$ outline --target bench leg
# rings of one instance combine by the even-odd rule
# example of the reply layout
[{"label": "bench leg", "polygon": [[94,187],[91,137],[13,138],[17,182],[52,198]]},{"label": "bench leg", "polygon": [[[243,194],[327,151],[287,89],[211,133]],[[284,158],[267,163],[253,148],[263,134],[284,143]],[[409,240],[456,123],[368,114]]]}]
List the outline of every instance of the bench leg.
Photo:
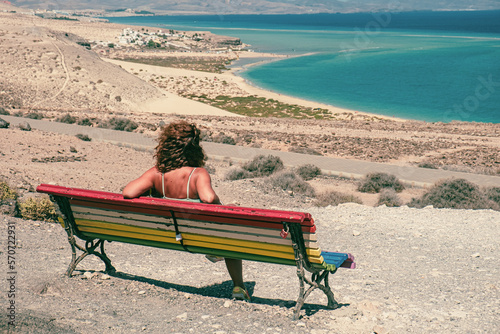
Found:
[{"label": "bench leg", "polygon": [[[104,262],[106,267],[105,271],[109,273],[113,273],[117,270],[112,266],[111,261],[107,256],[104,250],[104,244],[105,240],[98,239],[96,243],[95,240],[86,241],[85,247],[80,246],[76,241],[75,236],[76,226],[68,198],[50,195],[50,199],[57,205],[55,205],[57,213],[62,217],[64,223],[63,226],[68,236],[68,241],[72,250],[72,258],[65,275],[70,277],[78,264],[81,261],[88,255],[92,254],[97,256]],[[80,256],[76,256],[77,249],[83,252]],[[100,252],[95,249],[100,246]]]},{"label": "bench leg", "polygon": [[[334,298],[334,295],[329,285],[328,279],[330,272],[326,270],[316,273],[312,274],[311,281],[306,276],[302,259],[302,255],[298,248],[294,245],[295,254],[297,266],[297,275],[299,278],[300,285],[300,289],[299,296],[296,303],[293,314],[293,320],[298,320],[300,316],[300,312],[307,298],[311,293],[313,291],[318,288],[324,292],[328,299],[328,303],[327,307],[331,309],[339,308],[339,305]],[[306,291],[305,287],[305,282],[310,286]]]},{"label": "bench leg", "polygon": [[[96,243],[95,240],[87,241],[84,248],[78,245],[75,240],[74,236],[70,235],[69,239],[72,249],[72,259],[70,263],[66,272],[67,276],[71,277],[73,272],[78,264],[88,255],[95,255],[99,257],[105,264],[105,272],[109,273],[113,273],[117,270],[112,266],[111,261],[107,256],[104,250],[104,244],[105,240],[98,239]],[[76,250],[77,248],[83,252],[80,256],[76,257]],[[100,246],[100,252],[95,249]]]}]

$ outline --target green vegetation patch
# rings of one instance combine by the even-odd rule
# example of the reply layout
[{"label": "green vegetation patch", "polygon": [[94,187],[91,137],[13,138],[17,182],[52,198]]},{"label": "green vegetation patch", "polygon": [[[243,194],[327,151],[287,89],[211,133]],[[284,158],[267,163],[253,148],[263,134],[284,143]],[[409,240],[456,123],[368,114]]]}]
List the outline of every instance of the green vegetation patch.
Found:
[{"label": "green vegetation patch", "polygon": [[20,214],[23,219],[54,222],[57,221],[57,215],[54,204],[47,198],[37,198],[31,197],[19,204],[19,208]]},{"label": "green vegetation patch", "polygon": [[18,195],[17,192],[8,185],[7,182],[0,180],[0,200],[13,200],[17,199]]},{"label": "green vegetation patch", "polygon": [[334,115],[327,109],[305,107],[294,104],[288,104],[275,100],[257,96],[233,97],[224,95],[220,95],[214,98],[210,98],[205,95],[196,95],[190,94],[185,97],[205,103],[224,110],[245,116],[260,117],[294,118],[301,119],[335,119]]},{"label": "green vegetation patch", "polygon": [[221,73],[229,69],[225,66],[228,65],[228,60],[222,58],[212,59],[214,58],[207,59],[200,57],[193,57],[187,58],[179,57],[163,57],[161,58],[121,58],[121,60],[136,63],[165,67],[169,67],[199,71],[213,73]]}]

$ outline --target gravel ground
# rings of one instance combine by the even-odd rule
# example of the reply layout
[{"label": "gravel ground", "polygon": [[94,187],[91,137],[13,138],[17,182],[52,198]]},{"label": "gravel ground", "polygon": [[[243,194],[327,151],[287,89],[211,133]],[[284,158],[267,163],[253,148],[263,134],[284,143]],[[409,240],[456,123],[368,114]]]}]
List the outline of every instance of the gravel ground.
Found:
[{"label": "gravel ground", "polygon": [[[15,226],[17,246],[15,250],[16,279],[15,283],[16,327],[13,333],[192,333],[500,333],[499,317],[500,303],[499,264],[500,212],[487,210],[416,209],[405,207],[393,208],[351,204],[322,208],[313,207],[310,199],[272,189],[264,179],[226,181],[223,176],[230,166],[225,162],[209,161],[214,187],[224,203],[244,206],[287,209],[311,212],[317,224],[319,242],[323,250],[349,252],[355,255],[358,266],[355,270],[340,269],[331,279],[334,293],[342,308],[326,310],[326,297],[318,290],[310,296],[298,321],[290,321],[299,289],[296,268],[248,261],[244,263],[244,277],[253,298],[252,303],[231,301],[231,283],[223,263],[213,264],[200,255],[118,243],[107,244],[107,251],[120,275],[108,276],[103,274],[104,265],[94,257],[85,258],[73,278],[63,276],[72,254],[64,231],[58,224],[23,220],[0,215],[1,261],[4,280],[0,301],[0,329],[7,331],[7,309],[9,301],[8,232],[8,226]],[[99,142],[84,142],[73,137],[35,131],[27,132],[14,129],[0,132],[0,177],[28,196],[39,183],[52,183],[66,186],[118,192],[128,181],[138,176],[152,164],[151,153]],[[316,187],[328,187],[328,182],[341,182],[325,178],[313,180]],[[349,184],[337,185],[348,189]]]},{"label": "gravel ground", "polygon": [[[291,321],[292,309],[298,293],[298,280],[293,267],[244,261],[245,279],[254,300],[250,303],[230,300],[231,283],[222,262],[214,264],[199,255],[112,242],[107,245],[108,253],[118,271],[118,276],[104,275],[102,263],[94,258],[84,259],[74,277],[68,278],[63,275],[70,258],[70,250],[64,230],[58,224],[29,221],[2,216],[2,235],[7,236],[7,224],[14,225],[17,239],[16,260],[16,332],[21,333],[192,333],[494,333],[499,331],[500,302],[499,285],[499,213],[487,210],[463,210],[372,207],[352,204],[333,207],[309,209],[317,223],[319,242],[324,250],[352,252],[356,257],[358,268],[354,270],[340,269],[331,280],[336,298],[344,306],[335,310],[325,309],[326,299],[318,290],[310,296],[298,321]],[[0,298],[3,311],[7,305],[6,285]],[[5,315],[0,323],[0,328],[7,329]],[[6,262],[2,260],[4,275],[8,276]],[[4,245],[1,256],[8,257]]]}]

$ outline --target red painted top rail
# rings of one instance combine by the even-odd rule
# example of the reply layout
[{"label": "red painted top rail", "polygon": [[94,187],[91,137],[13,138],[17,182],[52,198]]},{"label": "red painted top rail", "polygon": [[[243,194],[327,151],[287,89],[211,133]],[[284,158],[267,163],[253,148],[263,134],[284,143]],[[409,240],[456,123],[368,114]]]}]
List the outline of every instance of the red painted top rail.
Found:
[{"label": "red painted top rail", "polygon": [[193,214],[213,215],[216,216],[224,215],[226,217],[238,219],[260,219],[278,223],[285,221],[295,223],[299,223],[303,226],[314,227],[314,222],[309,213],[301,212],[276,210],[242,207],[238,207],[181,201],[158,198],[144,197],[129,199],[124,199],[121,194],[107,192],[64,187],[54,185],[42,184],[37,187],[37,192],[66,197],[75,200],[80,200],[90,202],[115,204],[121,206],[152,209],[158,210],[182,212]]}]

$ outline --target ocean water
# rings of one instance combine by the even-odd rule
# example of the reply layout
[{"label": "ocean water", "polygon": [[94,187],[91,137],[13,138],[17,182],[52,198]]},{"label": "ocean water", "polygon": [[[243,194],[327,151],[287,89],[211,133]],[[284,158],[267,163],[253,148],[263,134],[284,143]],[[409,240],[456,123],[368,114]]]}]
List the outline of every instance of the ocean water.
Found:
[{"label": "ocean water", "polygon": [[[479,12],[421,12],[399,13],[325,14],[297,15],[226,15],[129,17],[107,18],[112,22],[180,30],[206,30],[219,34],[241,38],[244,43],[250,44],[252,50],[286,55],[283,59],[246,67],[239,74],[256,86],[284,94],[355,110],[396,117],[434,122],[467,121],[500,123],[500,11]],[[248,65],[236,62],[235,66]]]}]

